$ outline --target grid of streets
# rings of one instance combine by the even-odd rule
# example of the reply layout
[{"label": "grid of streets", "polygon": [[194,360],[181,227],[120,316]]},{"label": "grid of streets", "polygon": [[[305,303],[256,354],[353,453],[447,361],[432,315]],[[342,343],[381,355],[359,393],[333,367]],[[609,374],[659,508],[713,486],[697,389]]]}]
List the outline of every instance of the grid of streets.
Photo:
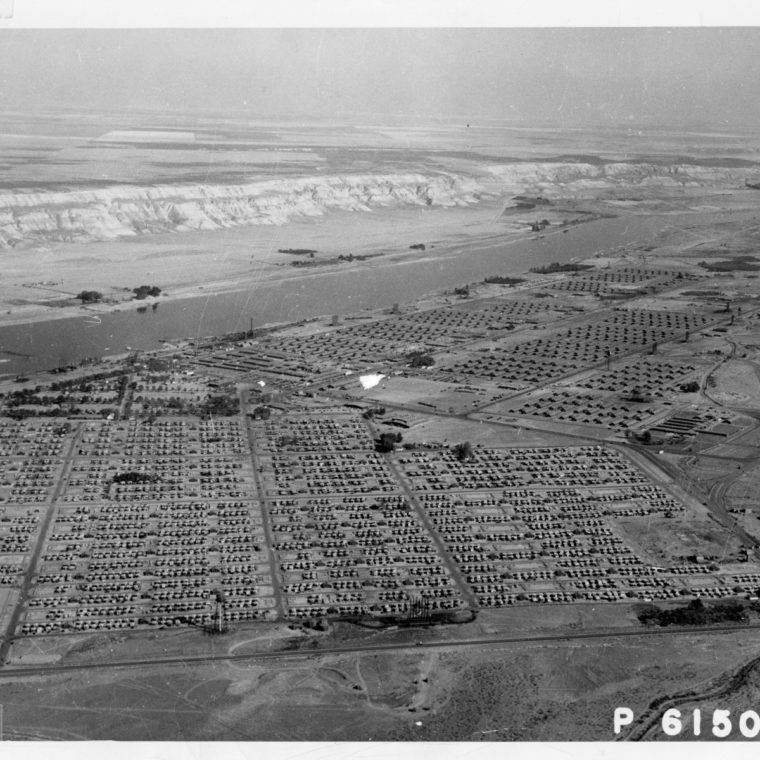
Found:
[{"label": "grid of streets", "polygon": [[[555,281],[539,299],[516,291],[419,310],[386,313],[304,334],[279,334],[176,352],[163,360],[136,361],[8,395],[0,435],[0,611],[7,647],[12,637],[102,630],[143,629],[289,618],[399,616],[414,610],[439,613],[520,604],[590,603],[729,595],[756,577],[750,568],[743,574],[674,554],[668,563],[650,553],[641,537],[688,527],[691,508],[626,455],[621,441],[564,445],[475,444],[467,456],[441,441],[404,444],[382,453],[377,436],[404,418],[391,415],[378,422],[361,413],[376,403],[344,404],[352,395],[336,393],[354,365],[370,359],[403,368],[403,377],[480,394],[486,382],[517,381],[465,408],[476,419],[497,422],[505,415],[591,425],[608,432],[647,423],[728,437],[732,416],[680,411],[672,402],[682,385],[710,369],[710,358],[662,358],[648,350],[660,343],[682,341],[726,318],[707,308],[653,309],[638,305],[592,308],[574,306],[566,290],[617,287],[671,287],[683,278],[671,271],[633,270],[591,273]],[[412,346],[435,355],[435,366],[409,367],[405,354]],[[320,402],[303,404],[304,387],[327,392]]]}]

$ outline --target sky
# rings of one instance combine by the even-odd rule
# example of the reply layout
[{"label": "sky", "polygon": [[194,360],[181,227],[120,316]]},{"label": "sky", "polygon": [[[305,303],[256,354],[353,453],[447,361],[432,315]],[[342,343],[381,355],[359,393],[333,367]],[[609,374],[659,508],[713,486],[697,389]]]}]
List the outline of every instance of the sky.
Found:
[{"label": "sky", "polygon": [[0,34],[0,100],[7,111],[35,108],[178,111],[190,113],[226,112],[258,118],[359,118],[374,122],[385,117],[427,122],[442,120],[507,120],[521,126],[536,124],[570,127],[637,125],[722,129],[753,129],[760,121],[760,27],[730,28],[395,29],[99,30],[3,30]]}]

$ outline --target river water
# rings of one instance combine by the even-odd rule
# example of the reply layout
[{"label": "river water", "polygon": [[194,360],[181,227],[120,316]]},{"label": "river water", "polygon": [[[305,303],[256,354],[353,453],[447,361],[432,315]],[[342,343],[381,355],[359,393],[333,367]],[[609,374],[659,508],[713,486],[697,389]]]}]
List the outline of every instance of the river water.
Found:
[{"label": "river water", "polygon": [[278,322],[289,322],[325,314],[343,314],[413,301],[421,295],[483,280],[488,275],[518,275],[533,267],[556,261],[566,262],[634,243],[653,243],[658,233],[667,227],[679,223],[679,215],[629,216],[600,219],[570,228],[567,234],[557,233],[498,244],[470,244],[446,252],[436,251],[426,258],[403,261],[372,260],[370,266],[349,271],[320,272],[274,281],[263,281],[248,290],[170,301],[141,313],[131,309],[99,315],[99,322],[87,316],[0,327],[0,375],[26,374],[78,362],[84,358],[122,354],[130,348],[144,350],[160,347],[162,341],[218,335]]}]

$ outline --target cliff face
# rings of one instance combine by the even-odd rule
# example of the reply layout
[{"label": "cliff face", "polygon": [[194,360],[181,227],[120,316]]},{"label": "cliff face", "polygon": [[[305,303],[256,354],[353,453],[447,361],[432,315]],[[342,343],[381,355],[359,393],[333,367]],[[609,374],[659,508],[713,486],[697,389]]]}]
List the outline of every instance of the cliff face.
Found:
[{"label": "cliff face", "polygon": [[261,181],[244,184],[191,184],[131,186],[123,185],[87,190],[37,192],[21,190],[0,194],[0,248],[55,241],[99,241],[163,231],[209,230],[246,225],[278,225],[297,218],[318,216],[330,210],[368,211],[380,207],[409,205],[443,207],[466,206],[485,198],[524,192],[568,191],[631,185],[672,186],[699,184],[743,183],[749,170],[691,165],[634,163],[593,164],[577,162],[530,162],[473,166],[473,174],[431,173],[377,174],[322,176]]},{"label": "cliff face", "polygon": [[25,242],[106,240],[124,236],[171,230],[210,230],[243,225],[281,224],[298,217],[318,216],[331,209],[368,211],[382,206],[463,206],[476,203],[483,189],[474,179],[448,174],[429,175],[399,174],[395,175],[356,175],[264,181],[242,185],[196,185],[122,186],[65,192],[19,192],[0,195],[0,246],[9,247]]},{"label": "cliff face", "polygon": [[489,165],[484,168],[495,179],[506,185],[518,187],[545,187],[565,185],[581,187],[585,184],[611,187],[629,185],[644,185],[673,187],[686,185],[717,184],[725,182],[743,182],[745,177],[755,176],[757,172],[746,169],[693,164],[639,163],[615,162],[596,164],[578,162],[558,163],[545,162],[539,163],[520,163]]}]

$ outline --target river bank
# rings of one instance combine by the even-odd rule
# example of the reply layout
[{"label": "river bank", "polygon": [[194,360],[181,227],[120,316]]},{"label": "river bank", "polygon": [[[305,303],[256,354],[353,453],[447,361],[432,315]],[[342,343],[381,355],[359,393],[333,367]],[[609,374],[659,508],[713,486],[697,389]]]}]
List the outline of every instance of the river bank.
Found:
[{"label": "river bank", "polygon": [[400,303],[417,303],[422,295],[441,292],[494,275],[519,276],[533,267],[551,263],[591,259],[604,254],[654,244],[660,234],[671,226],[672,217],[621,216],[616,218],[605,218],[551,232],[517,237],[490,235],[452,237],[445,246],[438,241],[433,249],[396,251],[363,261],[350,263],[350,268],[331,266],[306,275],[298,267],[286,277],[270,277],[260,271],[248,279],[216,280],[213,285],[178,287],[155,309],[136,310],[133,302],[117,311],[85,312],[78,309],[73,317],[0,326],[0,350],[5,361],[0,367],[0,373],[8,375],[27,373],[78,363],[84,359],[114,356],[129,350],[150,350],[158,348],[167,340],[198,339],[329,314],[350,314]]},{"label": "river bank", "polygon": [[[357,271],[402,261],[413,261],[445,253],[449,248],[469,242],[521,239],[530,236],[530,219],[500,219],[501,205],[484,203],[471,208],[421,209],[386,209],[381,212],[333,212],[315,220],[302,220],[278,227],[258,226],[218,231],[166,233],[102,243],[66,243],[47,248],[5,250],[1,255],[4,275],[0,284],[0,326],[66,318],[134,309],[152,302],[134,302],[132,289],[144,284],[157,285],[162,291],[158,303],[251,289],[271,281],[297,279],[305,280],[328,273]],[[102,292],[104,302],[83,307],[75,296],[84,289]],[[290,249],[315,250],[313,258],[280,252]],[[424,244],[424,252],[409,246]]]}]

